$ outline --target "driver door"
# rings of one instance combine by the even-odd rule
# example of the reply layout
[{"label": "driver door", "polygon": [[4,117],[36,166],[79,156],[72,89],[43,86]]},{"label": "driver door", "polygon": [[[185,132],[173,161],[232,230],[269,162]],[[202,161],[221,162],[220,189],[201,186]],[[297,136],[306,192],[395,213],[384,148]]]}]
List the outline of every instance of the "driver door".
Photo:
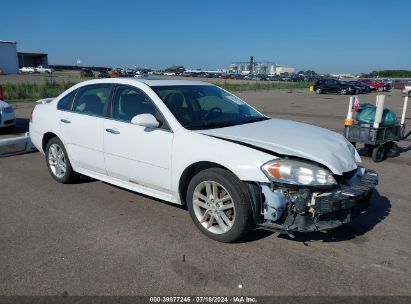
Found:
[{"label": "driver door", "polygon": [[[139,185],[163,192],[171,194],[171,150],[173,138],[173,134],[158,109],[145,93],[135,87],[124,85],[118,85],[115,89],[112,101],[110,118],[104,120],[104,155],[107,173],[112,177],[127,182]],[[148,128],[132,124],[131,120],[136,114],[153,114],[160,123],[159,128]]]}]

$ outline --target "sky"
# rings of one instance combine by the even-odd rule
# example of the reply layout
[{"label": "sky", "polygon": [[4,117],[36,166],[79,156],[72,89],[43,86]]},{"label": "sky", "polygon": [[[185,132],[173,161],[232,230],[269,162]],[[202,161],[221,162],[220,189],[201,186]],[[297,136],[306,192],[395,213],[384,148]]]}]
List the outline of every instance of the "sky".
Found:
[{"label": "sky", "polygon": [[50,1],[1,0],[0,40],[17,41],[18,52],[44,52],[49,54],[49,64],[74,64],[81,59],[81,65],[131,68],[135,66],[156,69],[163,69],[173,65],[181,65],[193,69],[199,68],[208,69],[226,68],[232,61],[248,61],[251,55],[258,61],[273,61],[280,65],[294,67],[298,70],[310,69],[323,73],[355,73],[386,69],[411,69],[411,1],[407,0],[337,0],[285,0],[150,0],[134,1],[90,0]]}]

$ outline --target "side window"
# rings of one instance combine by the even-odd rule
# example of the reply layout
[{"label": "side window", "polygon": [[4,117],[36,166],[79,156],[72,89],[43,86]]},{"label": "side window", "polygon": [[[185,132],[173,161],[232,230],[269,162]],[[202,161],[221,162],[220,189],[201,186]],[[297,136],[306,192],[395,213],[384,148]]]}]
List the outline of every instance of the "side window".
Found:
[{"label": "side window", "polygon": [[71,108],[72,101],[77,91],[78,90],[74,90],[74,91],[68,94],[61,99],[60,100],[58,103],[57,108],[59,110],[64,110],[68,111],[72,109]]},{"label": "side window", "polygon": [[74,102],[73,107],[73,111],[79,113],[91,115],[96,116],[104,116],[104,111],[106,103],[108,102],[111,88],[111,84],[103,84],[101,85],[92,85],[80,88]]},{"label": "side window", "polygon": [[131,122],[132,118],[137,115],[142,114],[152,114],[161,124],[164,120],[156,107],[150,99],[140,90],[134,87],[128,86],[120,85],[117,86],[114,94],[111,112],[112,114],[112,118],[118,120],[127,122]]}]

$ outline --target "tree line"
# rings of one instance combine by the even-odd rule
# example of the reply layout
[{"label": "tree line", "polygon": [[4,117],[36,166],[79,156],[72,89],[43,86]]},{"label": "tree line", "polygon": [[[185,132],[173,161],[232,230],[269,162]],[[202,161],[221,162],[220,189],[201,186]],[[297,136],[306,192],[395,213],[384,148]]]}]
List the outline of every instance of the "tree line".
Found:
[{"label": "tree line", "polygon": [[403,78],[411,78],[411,71],[409,70],[381,70],[379,71],[372,71],[370,74],[371,77],[384,77]]}]

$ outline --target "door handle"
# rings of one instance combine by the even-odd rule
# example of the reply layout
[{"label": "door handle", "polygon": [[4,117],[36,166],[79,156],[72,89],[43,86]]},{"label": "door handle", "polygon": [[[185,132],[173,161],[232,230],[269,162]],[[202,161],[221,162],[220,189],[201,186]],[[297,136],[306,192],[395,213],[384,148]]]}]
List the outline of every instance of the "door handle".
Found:
[{"label": "door handle", "polygon": [[108,129],[110,128],[106,129],[106,132],[114,134],[118,135],[116,134],[120,134],[120,131],[113,129]]},{"label": "door handle", "polygon": [[72,122],[66,119],[61,119],[60,121],[67,124],[71,123]]}]

